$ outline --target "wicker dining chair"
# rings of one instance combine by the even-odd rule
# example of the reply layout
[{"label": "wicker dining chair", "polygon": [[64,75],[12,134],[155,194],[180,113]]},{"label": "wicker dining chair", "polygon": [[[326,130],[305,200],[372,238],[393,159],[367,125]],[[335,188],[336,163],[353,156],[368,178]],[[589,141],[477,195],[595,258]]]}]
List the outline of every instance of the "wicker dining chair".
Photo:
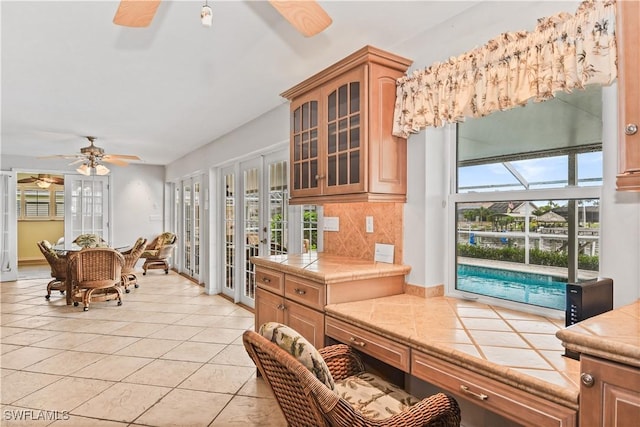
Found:
[{"label": "wicker dining chair", "polygon": [[87,248],[69,255],[69,272],[71,279],[72,299],[76,307],[81,301],[84,306],[84,311],[88,310],[91,301],[104,301],[118,299],[118,305],[122,305],[122,290],[120,285],[124,260],[123,255],[111,248]]},{"label": "wicker dining chair", "polygon": [[147,238],[139,237],[130,250],[121,252],[124,258],[125,262],[122,270],[121,283],[126,293],[130,293],[129,286],[134,285],[135,288],[138,288],[137,277],[135,273],[135,267],[142,254],[145,250],[147,242]]},{"label": "wicker dining chair", "polygon": [[68,260],[66,254],[60,254],[55,251],[52,246],[51,243],[46,240],[37,242],[37,246],[44,256],[51,268],[51,276],[53,279],[47,285],[47,295],[44,297],[49,301],[52,290],[58,290],[62,294],[64,294],[66,288],[66,284]]},{"label": "wicker dining chair", "polygon": [[311,344],[289,327],[273,322],[261,326],[260,333],[249,330],[243,333],[243,344],[265,381],[271,388],[289,426],[296,427],[321,427],[404,426],[459,427],[461,421],[459,405],[453,397],[440,393],[418,400],[397,387],[370,373],[365,372],[361,360],[352,348],[342,344],[332,345],[316,350]]},{"label": "wicker dining chair", "polygon": [[146,249],[140,257],[145,259],[143,265],[143,275],[146,275],[148,269],[163,269],[167,275],[168,274],[169,268],[169,260],[176,246],[177,241],[177,237],[174,233],[168,232],[164,232],[156,237],[148,244]]}]

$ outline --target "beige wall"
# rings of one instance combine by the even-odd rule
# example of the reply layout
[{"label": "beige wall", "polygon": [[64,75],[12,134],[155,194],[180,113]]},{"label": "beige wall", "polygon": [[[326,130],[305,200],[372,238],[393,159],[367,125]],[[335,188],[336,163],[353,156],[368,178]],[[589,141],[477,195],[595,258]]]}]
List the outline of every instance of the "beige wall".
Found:
[{"label": "beige wall", "polygon": [[46,264],[46,260],[37,247],[36,242],[43,240],[48,240],[54,245],[58,239],[64,235],[64,220],[46,220],[42,221],[32,220],[27,221],[18,221],[18,263],[31,262],[40,260]]}]

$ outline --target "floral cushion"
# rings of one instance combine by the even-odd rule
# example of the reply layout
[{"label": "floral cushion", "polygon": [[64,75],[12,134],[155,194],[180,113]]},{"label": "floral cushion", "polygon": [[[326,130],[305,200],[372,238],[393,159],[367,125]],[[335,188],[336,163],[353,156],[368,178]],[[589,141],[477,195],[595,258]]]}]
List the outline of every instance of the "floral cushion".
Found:
[{"label": "floral cushion", "polygon": [[159,252],[159,250],[151,250],[147,249],[142,253],[141,258],[154,258],[158,256]]},{"label": "floral cushion", "polygon": [[336,382],[334,390],[339,396],[345,400],[358,411],[367,417],[374,419],[384,419],[394,415],[403,411],[409,407],[419,402],[419,400],[398,387],[370,373],[364,372]]},{"label": "floral cushion", "polygon": [[106,247],[108,246],[102,237],[95,234],[81,234],[72,242],[83,248],[87,248]]},{"label": "floral cushion", "polygon": [[259,330],[260,335],[274,343],[294,357],[308,369],[323,383],[332,390],[334,387],[334,381],[326,363],[315,347],[296,331],[285,325],[275,322],[269,322],[262,325]]},{"label": "floral cushion", "polygon": [[172,244],[175,239],[175,235],[173,233],[169,232],[165,232],[160,235],[159,235],[157,239],[155,248],[159,248],[167,244]]},{"label": "floral cushion", "polygon": [[45,240],[44,240],[40,242],[42,245],[53,258],[58,258],[58,254],[53,248],[53,247],[49,241]]}]

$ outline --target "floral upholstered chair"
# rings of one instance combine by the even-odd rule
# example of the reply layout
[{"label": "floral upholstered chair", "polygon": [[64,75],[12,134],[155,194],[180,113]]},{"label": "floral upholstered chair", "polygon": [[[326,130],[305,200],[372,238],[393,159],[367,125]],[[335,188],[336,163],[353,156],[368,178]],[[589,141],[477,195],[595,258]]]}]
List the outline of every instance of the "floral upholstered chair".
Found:
[{"label": "floral upholstered chair", "polygon": [[261,326],[259,332],[247,331],[243,334],[244,346],[268,385],[270,386],[289,426],[426,426],[437,427],[460,426],[460,410],[455,399],[442,393],[438,393],[420,400],[410,395],[400,388],[373,374],[365,372],[361,361],[352,348],[342,344],[329,346],[316,350],[304,337],[289,327],[273,321]]},{"label": "floral upholstered chair", "polygon": [[63,295],[66,288],[66,284],[68,260],[66,254],[58,254],[53,248],[50,242],[46,240],[43,240],[36,243],[38,247],[44,256],[51,268],[51,276],[53,279],[47,284],[47,295],[44,297],[49,301],[52,290],[58,290]]},{"label": "floral upholstered chair", "polygon": [[136,241],[131,249],[121,252],[125,261],[122,271],[122,278],[121,285],[124,287],[125,293],[130,293],[129,286],[134,285],[135,288],[138,288],[137,277],[135,273],[135,268],[136,264],[141,257],[146,248],[147,238],[140,237]]},{"label": "floral upholstered chair", "polygon": [[76,237],[73,243],[82,248],[108,247],[107,242],[100,236],[96,234],[86,233],[88,234],[82,234]]},{"label": "floral upholstered chair", "polygon": [[169,268],[169,263],[168,261],[176,247],[177,237],[174,233],[168,232],[164,232],[152,240],[147,246],[141,257],[145,259],[143,266],[143,275],[146,275],[147,269],[164,269],[166,275],[168,274]]}]

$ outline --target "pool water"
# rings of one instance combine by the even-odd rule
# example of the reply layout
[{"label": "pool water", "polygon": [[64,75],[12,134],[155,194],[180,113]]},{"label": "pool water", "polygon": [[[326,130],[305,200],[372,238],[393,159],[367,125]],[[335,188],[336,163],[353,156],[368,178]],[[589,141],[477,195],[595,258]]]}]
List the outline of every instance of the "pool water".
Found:
[{"label": "pool water", "polygon": [[457,271],[457,280],[456,289],[477,294],[560,310],[565,310],[566,302],[566,279],[540,274],[505,270],[459,264]]}]

